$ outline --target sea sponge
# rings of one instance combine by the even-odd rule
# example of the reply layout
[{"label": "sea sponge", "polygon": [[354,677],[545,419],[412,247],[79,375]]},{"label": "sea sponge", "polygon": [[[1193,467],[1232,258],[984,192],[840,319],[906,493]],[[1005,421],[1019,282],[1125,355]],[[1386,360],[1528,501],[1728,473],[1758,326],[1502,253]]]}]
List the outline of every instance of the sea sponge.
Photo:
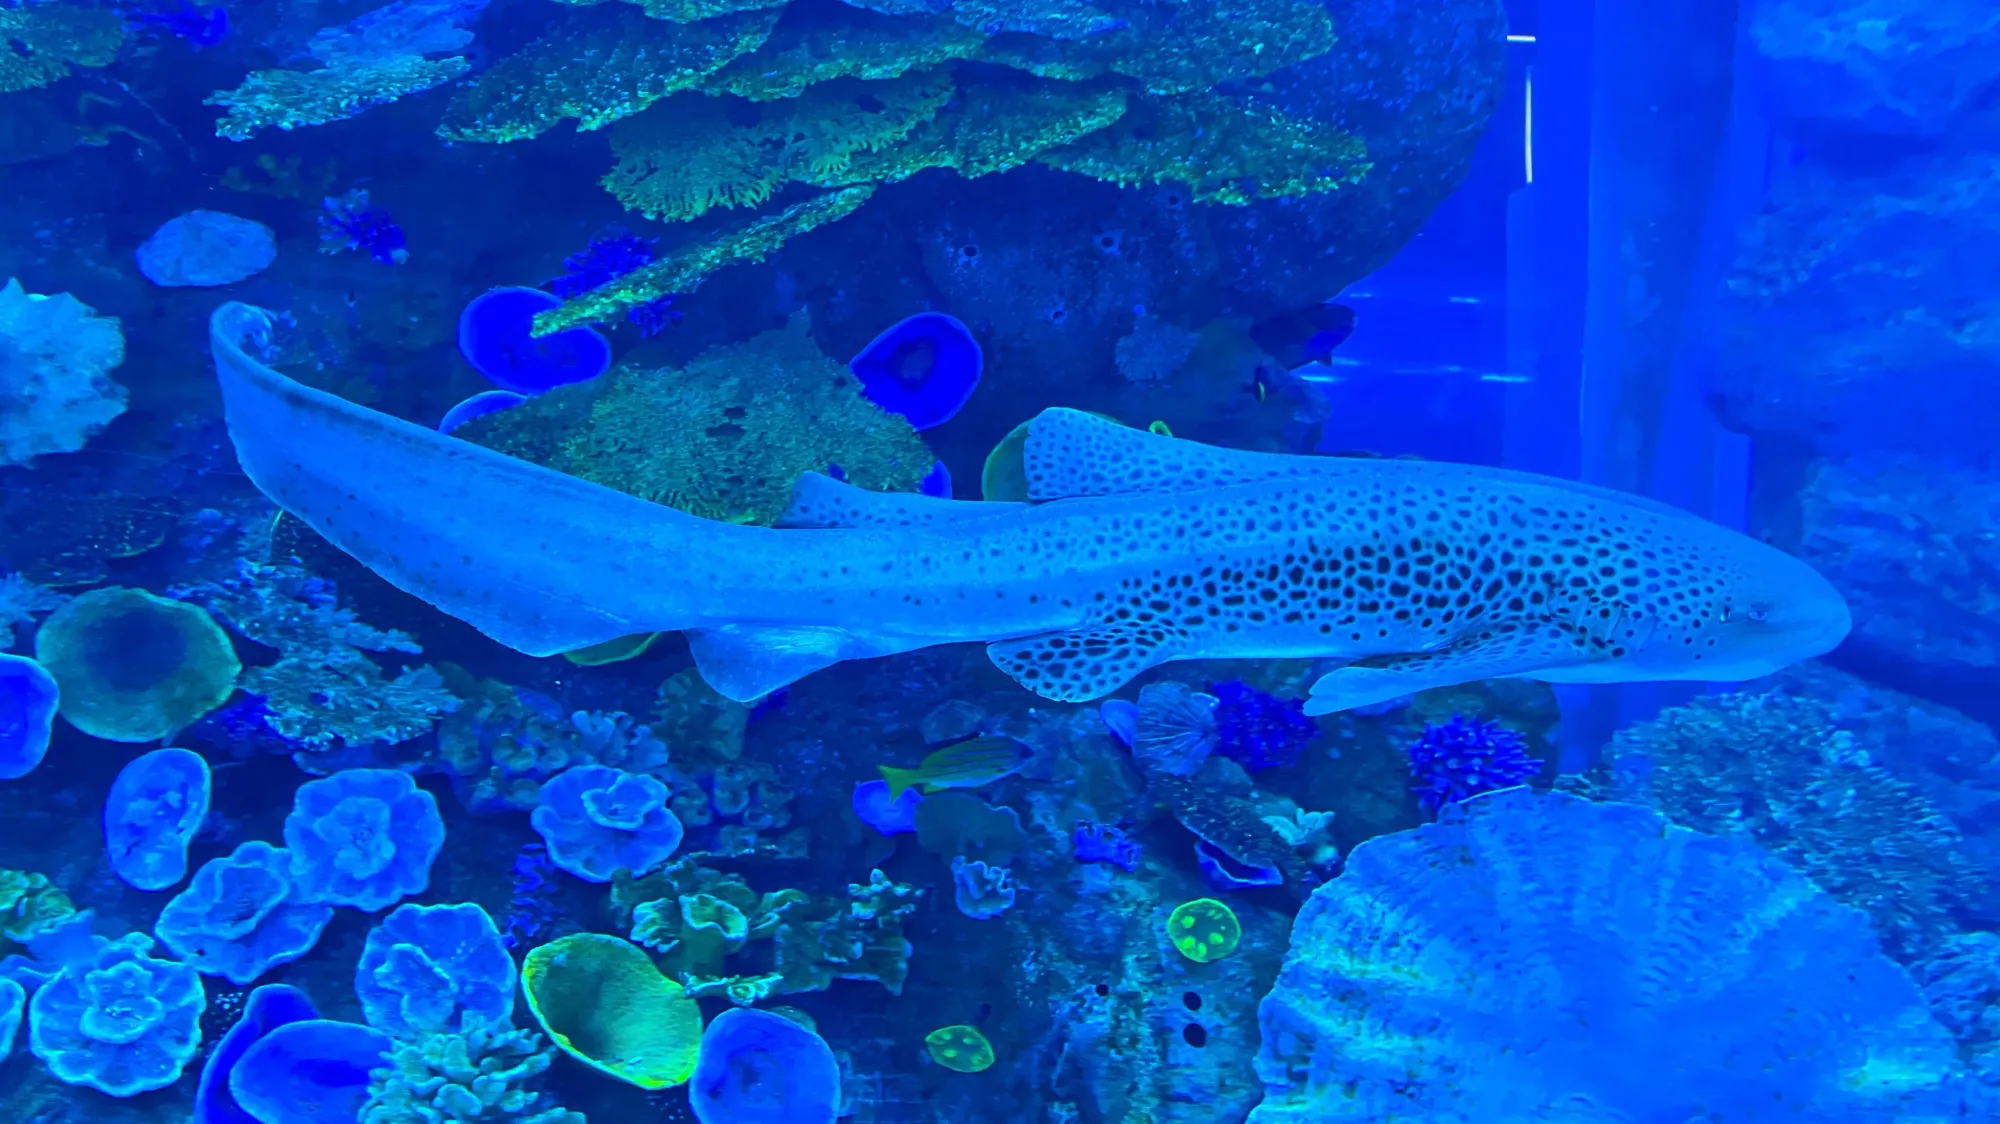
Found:
[{"label": "sea sponge", "polygon": [[168,949],[204,974],[218,975],[244,987],[274,967],[298,959],[312,949],[333,914],[332,906],[301,903],[294,898],[290,853],[260,841],[248,841],[238,846],[229,856],[206,861],[185,890],[169,901],[155,923],[154,932]]},{"label": "sea sponge", "polygon": [[17,779],[33,771],[43,760],[49,745],[54,719],[59,708],[59,687],[51,675],[36,661],[25,657],[0,653],[0,780]]},{"label": "sea sponge", "polygon": [[118,773],[107,795],[103,815],[107,858],[114,873],[129,886],[146,891],[164,890],[178,883],[186,874],[188,845],[208,814],[211,784],[209,765],[201,756],[186,749],[164,748],[135,757]]},{"label": "sea sponge", "polygon": [[621,870],[634,876],[646,874],[665,863],[679,845],[683,835],[682,824],[666,806],[669,790],[656,778],[598,765],[584,765],[567,770],[541,786],[541,803],[531,814],[532,825],[542,838],[555,865],[586,881],[605,883]]},{"label": "sea sponge", "polygon": [[150,939],[136,934],[121,941],[101,941],[94,950],[71,961],[35,993],[30,1004],[30,1048],[56,1078],[71,1085],[86,1085],[119,1098],[172,1085],[196,1052],[206,997],[194,966],[149,957]]},{"label": "sea sponge", "polygon": [[819,351],[801,314],[780,329],[705,352],[683,368],[651,370],[619,369],[586,389],[555,391],[513,409],[470,422],[458,431],[463,437],[589,480],[712,519],[770,525],[785,512],[797,477],[837,463],[855,485],[877,491],[914,491],[935,460],[908,421],[868,403],[854,374]]},{"label": "sea sponge", "polygon": [[87,734],[112,741],[143,742],[163,739],[194,722],[229,698],[241,667],[227,636],[202,608],[126,587],[105,587],[80,596],[47,617],[36,637],[36,656],[61,687],[61,716]]},{"label": "sea sponge", "polygon": [[516,968],[491,917],[477,904],[427,906],[401,905],[370,932],[355,972],[355,990],[369,1024],[398,1037],[427,1032],[455,1031],[478,1025],[504,1025],[512,1021]]},{"label": "sea sponge", "polygon": [[717,1015],[703,1032],[697,1065],[689,1084],[689,1104],[700,1124],[834,1124],[841,1105],[841,1069],[832,1051],[815,1030],[784,1016],[767,1011],[734,1008]]},{"label": "sea sponge", "polygon": [[1267,1090],[1251,1124],[1378,1120],[1904,1120],[1961,1118],[1966,1088],[1954,1042],[1929,1016],[1911,977],[1881,954],[1867,921],[1752,844],[1673,827],[1651,809],[1513,787],[1445,807],[1438,823],[1371,839],[1354,848],[1340,877],[1316,890],[1294,923],[1285,967],[1261,1008],[1262,1050],[1255,1064]]},{"label": "sea sponge", "polygon": [[430,867],[442,846],[445,830],[434,798],[403,772],[380,769],[352,769],[300,785],[284,825],[284,837],[291,852],[297,900],[375,910],[428,888]]},{"label": "sea sponge", "polygon": [[[0,288],[0,466],[29,464],[38,455],[78,451],[95,434],[126,409],[127,390],[108,376],[124,359],[124,341],[118,319],[99,316],[68,293],[47,296],[26,293],[16,279]],[[0,10],[0,21],[26,13]],[[0,38],[0,59],[7,57],[4,38]]]},{"label": "sea sponge", "polygon": [[702,1031],[700,1010],[680,985],[660,974],[647,953],[625,940],[600,934],[578,933],[535,948],[527,956],[521,968],[522,990],[538,1023],[560,1049],[600,1072],[645,1089],[667,1088],[686,1082],[695,1069]]}]

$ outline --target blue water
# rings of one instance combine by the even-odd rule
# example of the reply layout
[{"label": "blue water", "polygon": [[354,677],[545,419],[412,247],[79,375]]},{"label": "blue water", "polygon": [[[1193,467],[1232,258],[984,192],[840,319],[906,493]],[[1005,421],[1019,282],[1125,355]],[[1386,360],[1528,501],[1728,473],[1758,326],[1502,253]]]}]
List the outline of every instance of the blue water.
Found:
[{"label": "blue water", "polygon": [[[0,0],[0,304],[0,1119],[28,1124],[692,1121],[719,1124],[1320,1124],[1333,1121],[1918,1122],[2000,1120],[2000,23],[1975,0],[1243,0]],[[1290,525],[1308,478],[1427,480],[1418,461],[1477,464],[1627,493],[1516,555],[1499,541],[1576,493],[1490,476]],[[1380,545],[1383,587],[1461,590],[1372,650],[1336,603]],[[1635,593],[1680,582],[1718,661],[1781,650],[1747,683],[1702,679]],[[1027,548],[1029,614],[985,565],[1075,511],[1105,512],[1078,549]],[[1266,565],[1212,561],[1194,514],[1224,504],[1230,544],[1278,535]],[[1503,582],[1575,550],[1591,577],[1507,604]],[[1237,659],[1195,659],[1206,622],[1168,619],[1173,604],[1228,606]],[[1254,484],[1216,493],[1203,445],[1270,455]],[[1726,565],[1633,539],[1661,507],[1687,541],[1732,543]],[[1489,536],[1438,551],[1424,536],[1493,502]],[[1320,698],[1373,675],[1410,687],[1313,715]],[[1276,604],[1295,586],[1311,642],[1272,642]],[[523,472],[497,451],[727,528]],[[917,514],[917,531],[799,529]],[[863,539],[887,550],[860,578],[844,552]],[[1103,557],[1159,559],[1103,585]]]}]

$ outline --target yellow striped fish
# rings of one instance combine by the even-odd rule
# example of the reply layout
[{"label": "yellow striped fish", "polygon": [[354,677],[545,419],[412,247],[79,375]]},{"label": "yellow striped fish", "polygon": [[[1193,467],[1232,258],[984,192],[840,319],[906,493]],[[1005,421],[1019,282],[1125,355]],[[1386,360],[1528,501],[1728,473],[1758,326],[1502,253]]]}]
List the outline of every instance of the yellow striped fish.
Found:
[{"label": "yellow striped fish", "polygon": [[930,753],[917,767],[905,769],[878,764],[878,770],[889,785],[888,796],[892,802],[907,788],[918,787],[927,794],[947,789],[969,789],[984,786],[1019,771],[1033,755],[1031,748],[1010,736],[973,737]]}]

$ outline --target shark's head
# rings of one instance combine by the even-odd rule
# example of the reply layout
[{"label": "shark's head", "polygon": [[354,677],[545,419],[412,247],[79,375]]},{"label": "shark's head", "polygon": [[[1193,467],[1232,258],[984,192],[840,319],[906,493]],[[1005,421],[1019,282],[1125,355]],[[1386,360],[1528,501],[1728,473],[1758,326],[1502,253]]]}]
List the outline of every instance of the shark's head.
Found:
[{"label": "shark's head", "polygon": [[1636,653],[1633,662],[1664,678],[1728,682],[1751,680],[1833,650],[1850,632],[1851,614],[1842,596],[1826,578],[1799,559],[1753,539],[1712,528],[1719,539],[1705,544],[1703,564],[1689,594]]}]

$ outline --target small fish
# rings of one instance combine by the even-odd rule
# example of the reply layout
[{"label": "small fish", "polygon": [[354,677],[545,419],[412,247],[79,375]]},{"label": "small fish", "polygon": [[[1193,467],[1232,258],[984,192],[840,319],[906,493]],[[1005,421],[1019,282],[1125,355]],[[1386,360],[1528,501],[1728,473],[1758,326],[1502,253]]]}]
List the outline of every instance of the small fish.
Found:
[{"label": "small fish", "polygon": [[907,769],[881,765],[877,768],[889,786],[888,799],[894,802],[906,788],[919,787],[926,795],[947,789],[968,789],[981,787],[1013,774],[1025,766],[1033,753],[1030,747],[1015,739],[1003,736],[974,737],[945,747],[930,754],[916,767]]},{"label": "small fish", "polygon": [[1289,370],[1311,363],[1329,363],[1334,350],[1352,334],[1355,324],[1355,311],[1347,306],[1329,303],[1320,303],[1278,314],[1257,323],[1249,330],[1252,340]]}]

